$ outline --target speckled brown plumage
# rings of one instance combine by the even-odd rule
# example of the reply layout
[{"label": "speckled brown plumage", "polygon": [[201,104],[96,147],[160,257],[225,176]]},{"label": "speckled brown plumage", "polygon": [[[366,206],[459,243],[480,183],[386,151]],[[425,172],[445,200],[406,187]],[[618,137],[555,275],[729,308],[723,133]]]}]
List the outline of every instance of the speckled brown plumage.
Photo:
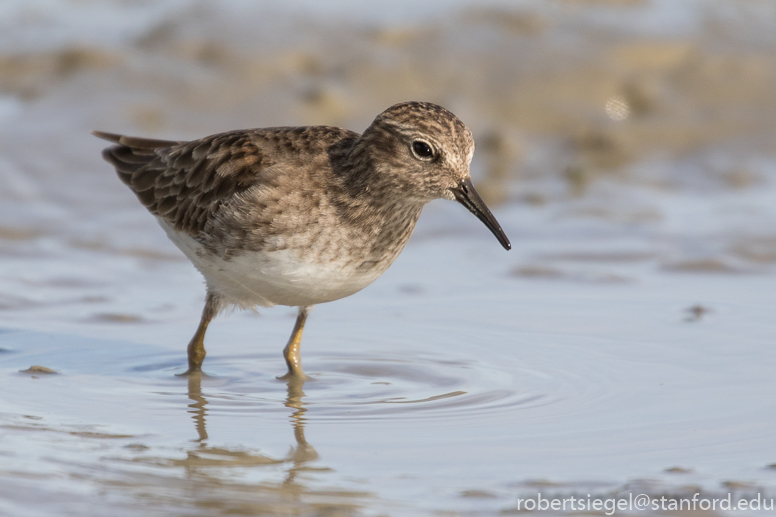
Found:
[{"label": "speckled brown plumage", "polygon": [[407,243],[424,204],[439,197],[461,202],[490,228],[507,249],[510,243],[471,185],[468,168],[475,146],[470,132],[458,118],[442,107],[430,103],[412,102],[395,105],[380,114],[362,135],[343,129],[325,126],[269,128],[231,131],[188,142],[164,141],[94,132],[98,136],[116,144],[104,150],[103,157],[114,166],[121,180],[130,187],[144,206],[157,218],[172,240],[204,275],[208,286],[208,300],[200,327],[189,348],[189,372],[198,370],[204,357],[202,342],[207,324],[222,307],[231,304],[243,307],[280,304],[301,306],[297,332],[290,341],[286,357],[291,375],[301,375],[288,351],[292,341],[298,346],[307,306],[347,296],[369,284],[388,268]]}]

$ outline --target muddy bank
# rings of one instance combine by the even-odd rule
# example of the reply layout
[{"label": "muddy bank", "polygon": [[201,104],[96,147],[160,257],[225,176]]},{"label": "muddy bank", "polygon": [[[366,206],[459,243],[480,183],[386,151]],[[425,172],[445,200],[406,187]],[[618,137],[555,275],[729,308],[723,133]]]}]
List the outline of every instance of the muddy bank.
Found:
[{"label": "muddy bank", "polygon": [[[385,106],[407,99],[425,99],[447,105],[471,125],[480,144],[477,165],[491,201],[505,201],[503,182],[519,177],[524,181],[551,177],[567,183],[569,193],[578,194],[603,174],[664,188],[707,182],[726,189],[755,185],[764,173],[746,159],[753,153],[775,153],[776,69],[772,63],[776,39],[766,20],[771,8],[766,1],[732,5],[722,2],[677,2],[673,9],[664,2],[528,2],[519,7],[461,7],[413,23],[406,19],[389,25],[308,17],[302,12],[282,15],[259,7],[232,10],[201,4],[183,4],[118,40],[99,44],[69,42],[64,47],[36,49],[2,48],[0,58],[0,91],[25,103],[43,102],[42,98],[84,98],[100,105],[99,126],[120,131],[181,138],[233,128],[286,124],[335,124],[361,129]],[[655,157],[682,165],[663,172],[664,164],[636,169],[634,164],[654,162]],[[653,22],[662,15],[667,19],[662,25]],[[274,28],[269,16],[281,18]]]}]

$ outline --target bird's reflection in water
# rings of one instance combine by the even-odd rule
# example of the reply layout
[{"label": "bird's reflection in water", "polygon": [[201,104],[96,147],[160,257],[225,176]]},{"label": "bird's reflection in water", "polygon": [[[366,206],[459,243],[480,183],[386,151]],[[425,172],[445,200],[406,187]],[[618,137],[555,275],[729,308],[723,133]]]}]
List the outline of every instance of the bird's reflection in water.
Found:
[{"label": "bird's reflection in water", "polygon": [[[284,406],[291,410],[290,421],[296,443],[285,456],[275,458],[240,447],[216,447],[208,445],[207,419],[210,403],[202,391],[203,376],[199,373],[188,376],[188,411],[194,423],[197,437],[193,447],[187,447],[185,458],[173,458],[150,455],[138,460],[157,467],[183,469],[184,476],[170,476],[160,472],[129,475],[124,487],[128,489],[136,486],[145,501],[156,501],[170,507],[188,508],[192,515],[303,515],[314,514],[361,515],[360,510],[367,500],[373,499],[373,494],[345,489],[337,486],[323,487],[317,481],[314,488],[304,483],[300,472],[332,472],[331,469],[309,464],[318,458],[317,452],[305,439],[304,429],[306,409],[304,405],[303,381],[288,381]],[[256,473],[267,467],[265,480],[256,480]],[[278,468],[285,470],[282,482],[276,479]],[[248,474],[244,479],[240,474]]]},{"label": "bird's reflection in water", "polygon": [[188,396],[192,403],[188,405],[193,419],[198,436],[197,442],[205,446],[208,438],[206,427],[206,418],[208,401],[202,394],[201,384],[202,376],[201,372],[188,375]]},{"label": "bird's reflection in water", "polygon": [[287,381],[287,393],[284,405],[294,411],[290,417],[296,444],[284,458],[275,458],[243,450],[207,446],[208,435],[206,426],[209,402],[202,392],[202,373],[188,375],[188,397],[191,402],[188,406],[197,434],[198,447],[187,451],[187,458],[180,463],[191,473],[200,467],[215,466],[235,466],[239,467],[290,463],[284,486],[294,485],[297,474],[300,470],[329,470],[325,468],[313,469],[305,465],[319,458],[315,449],[306,441],[304,431],[305,420],[304,415],[308,410],[304,407],[303,399],[305,395],[303,390],[304,380],[292,379]]},{"label": "bird's reflection in water", "polygon": [[303,404],[302,399],[305,395],[303,391],[304,381],[303,379],[292,378],[287,381],[287,394],[285,406],[295,410],[290,417],[292,424],[296,443],[296,447],[291,450],[288,457],[294,464],[293,468],[289,470],[289,479],[293,480],[297,470],[306,463],[318,459],[318,454],[314,448],[305,440],[304,429],[305,422],[304,415],[307,411]]}]

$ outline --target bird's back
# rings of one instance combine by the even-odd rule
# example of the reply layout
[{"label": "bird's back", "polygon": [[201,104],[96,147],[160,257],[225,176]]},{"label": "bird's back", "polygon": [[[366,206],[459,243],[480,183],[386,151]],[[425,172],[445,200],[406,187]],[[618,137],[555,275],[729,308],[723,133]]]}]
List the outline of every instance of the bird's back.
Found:
[{"label": "bird's back", "polygon": [[332,127],[301,127],[297,128],[274,128],[226,132],[187,142],[147,139],[100,132],[93,132],[96,136],[118,144],[104,149],[103,158],[114,166],[120,179],[131,188],[143,205],[153,214],[165,221],[178,231],[197,237],[206,231],[224,205],[233,201],[250,189],[263,188],[267,193],[268,201],[278,196],[270,192],[276,185],[278,170],[282,168],[284,176],[303,176],[305,171],[316,170],[319,174],[326,172],[328,156],[327,148],[344,140],[356,138],[356,133]]},{"label": "bird's back", "polygon": [[[117,144],[103,150],[103,157],[114,166],[121,180],[130,187],[144,206],[158,218],[166,233],[204,275],[211,289],[240,305],[308,305],[337,299],[358,291],[380,276],[404,247],[422,207],[365,211],[361,201],[353,211],[348,205],[349,195],[336,177],[338,164],[331,161],[360,135],[340,128],[314,126],[231,131],[188,142],[163,141],[94,132],[98,136]],[[370,211],[369,221],[363,218]]]}]

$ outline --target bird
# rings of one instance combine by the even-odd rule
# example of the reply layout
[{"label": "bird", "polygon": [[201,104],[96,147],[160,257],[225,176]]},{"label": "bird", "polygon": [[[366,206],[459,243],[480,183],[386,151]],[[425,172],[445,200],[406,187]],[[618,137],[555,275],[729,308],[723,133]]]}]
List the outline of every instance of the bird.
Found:
[{"label": "bird", "polygon": [[411,101],[393,105],[378,115],[362,134],[332,126],[272,127],[229,131],[190,141],[160,140],[95,131],[91,133],[114,144],[102,151],[102,157],[114,167],[121,181],[127,185],[204,278],[207,290],[200,322],[187,347],[188,368],[183,375],[200,372],[206,354],[204,339],[209,323],[226,308],[251,309],[281,305],[299,308],[292,334],[282,353],[288,369],[283,379],[304,379],[300,349],[302,334],[311,307],[350,296],[375,281],[393,263],[407,243],[425,204],[438,198],[457,201],[482,221],[507,251],[511,242],[472,184],[469,167],[474,153],[474,140],[468,127],[447,109],[429,102]]}]

